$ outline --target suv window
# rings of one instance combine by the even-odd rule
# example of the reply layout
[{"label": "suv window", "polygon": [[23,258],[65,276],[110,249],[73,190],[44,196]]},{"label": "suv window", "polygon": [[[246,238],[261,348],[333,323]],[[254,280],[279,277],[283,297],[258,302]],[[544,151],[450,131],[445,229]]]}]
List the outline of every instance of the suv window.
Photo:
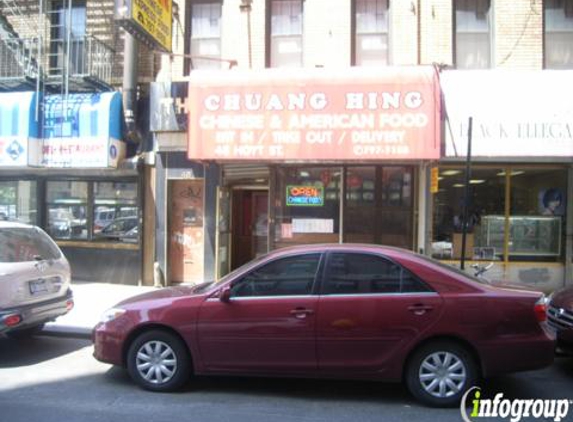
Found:
[{"label": "suv window", "polygon": [[60,251],[46,234],[37,228],[15,227],[5,228],[0,229],[0,262],[8,263],[32,261],[39,259],[43,259],[47,260],[60,258]]},{"label": "suv window", "polygon": [[231,297],[275,296],[306,295],[310,294],[312,290],[312,286],[317,272],[320,259],[320,254],[309,254],[307,255],[297,256],[278,259],[262,266],[251,272],[232,286],[231,293]]},{"label": "suv window", "polygon": [[323,290],[323,294],[354,294],[397,293],[426,292],[432,291],[428,286],[407,270],[390,260],[375,255],[352,253],[334,253],[329,256],[326,282]]}]

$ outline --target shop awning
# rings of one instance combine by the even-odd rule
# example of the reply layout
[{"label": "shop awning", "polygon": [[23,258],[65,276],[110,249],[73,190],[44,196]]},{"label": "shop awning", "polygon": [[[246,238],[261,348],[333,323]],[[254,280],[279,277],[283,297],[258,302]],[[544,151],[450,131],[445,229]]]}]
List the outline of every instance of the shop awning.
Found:
[{"label": "shop awning", "polygon": [[529,161],[535,158],[543,159],[561,157],[565,159],[573,157],[573,83],[573,70],[541,70],[535,71],[523,70],[489,69],[466,71],[453,70],[442,72],[440,79],[444,97],[446,115],[445,128],[445,156],[465,158],[467,150],[469,117],[473,118],[472,129],[472,157],[507,157],[527,157]]},{"label": "shop awning", "polygon": [[436,70],[429,66],[407,67],[329,69],[268,69],[253,71],[195,71],[190,74],[189,103],[188,158],[198,160],[243,161],[346,161],[436,159],[440,158],[440,93]]},{"label": "shop awning", "polygon": [[15,167],[26,166],[28,163],[28,158],[29,142],[34,142],[38,135],[38,123],[35,116],[36,110],[36,92],[10,92],[10,93],[0,93],[0,167]]},{"label": "shop awning", "polygon": [[47,167],[94,168],[116,167],[125,155],[125,143],[121,142],[122,108],[122,102],[120,93],[116,92],[71,94],[66,97],[55,95],[46,97],[44,114],[45,126],[40,165]]}]

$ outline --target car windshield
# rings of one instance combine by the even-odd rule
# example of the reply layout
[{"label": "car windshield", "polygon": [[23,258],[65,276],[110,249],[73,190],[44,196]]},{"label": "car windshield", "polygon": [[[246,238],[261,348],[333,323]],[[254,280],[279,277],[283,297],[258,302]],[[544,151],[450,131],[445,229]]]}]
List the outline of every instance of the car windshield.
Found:
[{"label": "car windshield", "polygon": [[60,253],[58,249],[45,233],[36,228],[20,227],[0,228],[0,262],[6,263],[23,262],[38,260],[48,260],[60,258]]}]

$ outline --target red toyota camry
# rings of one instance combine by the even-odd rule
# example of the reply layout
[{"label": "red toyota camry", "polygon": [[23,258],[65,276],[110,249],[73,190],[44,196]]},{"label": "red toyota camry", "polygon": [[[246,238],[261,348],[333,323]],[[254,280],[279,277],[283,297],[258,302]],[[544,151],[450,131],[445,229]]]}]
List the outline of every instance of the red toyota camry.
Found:
[{"label": "red toyota camry", "polygon": [[300,377],[328,377],[403,381],[416,399],[433,406],[456,405],[466,390],[476,384],[480,378],[510,372],[542,368],[553,363],[555,341],[546,324],[546,301],[541,293],[498,288],[423,256],[404,250],[374,245],[335,244],[305,246],[276,250],[232,272],[217,283],[207,283],[192,287],[172,287],[141,295],[122,302],[106,312],[93,332],[94,356],[100,361],[125,366],[135,382],[148,390],[167,391],[181,387],[191,375],[254,375]]}]

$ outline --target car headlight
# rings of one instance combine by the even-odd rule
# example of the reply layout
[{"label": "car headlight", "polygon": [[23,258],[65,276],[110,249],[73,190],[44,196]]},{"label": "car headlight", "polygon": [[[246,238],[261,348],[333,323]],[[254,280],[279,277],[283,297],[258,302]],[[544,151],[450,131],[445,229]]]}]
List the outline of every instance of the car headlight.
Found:
[{"label": "car headlight", "polygon": [[106,323],[114,320],[124,314],[126,311],[125,309],[117,308],[110,308],[103,313],[100,318],[100,322]]}]

